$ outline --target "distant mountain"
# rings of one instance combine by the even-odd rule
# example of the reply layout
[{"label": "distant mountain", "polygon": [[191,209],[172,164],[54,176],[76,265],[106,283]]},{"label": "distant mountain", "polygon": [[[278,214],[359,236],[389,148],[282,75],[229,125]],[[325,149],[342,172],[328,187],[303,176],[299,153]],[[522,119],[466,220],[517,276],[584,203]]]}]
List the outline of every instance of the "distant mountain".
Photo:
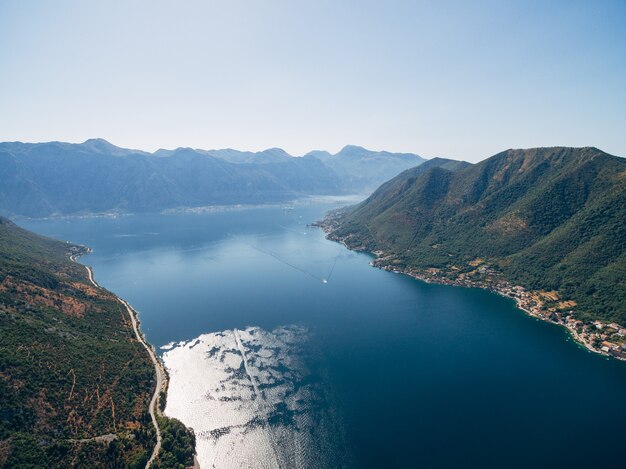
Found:
[{"label": "distant mountain", "polygon": [[16,142],[0,143],[0,213],[5,215],[37,217],[56,215],[95,213],[111,211],[133,212],[213,205],[248,204],[283,202],[309,195],[325,195],[369,192],[385,180],[425,161],[417,155],[371,151],[350,145],[334,156],[326,152],[312,152],[302,157],[292,157],[282,149],[274,148],[258,152],[244,152],[232,149],[206,150],[183,148],[172,150],[159,150],[152,154],[143,151],[120,148],[102,139],[91,139],[81,144],[57,142],[31,144]]},{"label": "distant mountain", "polygon": [[605,153],[595,148],[567,148],[557,147],[504,151],[473,166],[452,161],[448,167],[433,160],[418,168],[405,172],[383,185],[365,201],[337,216],[331,227],[331,237],[342,240],[352,247],[382,252],[399,265],[419,270],[440,269],[452,278],[475,272],[481,265],[495,270],[508,280],[534,291],[555,291],[555,308],[574,308],[578,317],[609,319],[626,325],[626,174],[626,160]]},{"label": "distant mountain", "polygon": [[161,157],[169,157],[182,150],[190,150],[205,155],[214,157],[235,164],[256,164],[279,163],[289,162],[293,157],[280,148],[273,148],[258,152],[241,151],[233,149],[207,150],[194,150],[187,148],[179,148],[175,150],[165,150],[161,149],[156,151],[153,155]]},{"label": "distant mountain", "polygon": [[231,149],[223,150],[210,150],[206,152],[208,155],[216,157],[232,163],[238,164],[253,163],[260,164],[289,162],[293,157],[280,148],[272,148],[259,152],[243,152]]},{"label": "distant mountain", "polygon": [[[149,153],[139,150],[127,149],[116,146],[103,139],[95,138],[97,139],[89,139],[82,144],[82,147],[86,150],[105,155],[120,156],[127,156],[133,154],[139,154],[148,155]],[[70,144],[64,144],[67,148]]]},{"label": "distant mountain", "polygon": [[0,143],[0,212],[6,215],[41,216],[109,211],[113,210],[134,212],[222,204],[282,202],[306,195],[345,193],[341,180],[334,171],[314,157],[293,158],[277,148],[255,154],[231,150],[205,151],[182,148],[170,152],[160,151],[153,154],[119,148],[99,138],[79,144],[54,142],[37,144]]},{"label": "distant mountain", "polygon": [[335,155],[322,151],[314,151],[307,154],[321,160],[341,177],[346,187],[355,191],[370,192],[384,182],[405,170],[423,163],[425,159],[416,154],[406,153],[394,153],[383,151],[372,151],[358,146],[348,145]]}]

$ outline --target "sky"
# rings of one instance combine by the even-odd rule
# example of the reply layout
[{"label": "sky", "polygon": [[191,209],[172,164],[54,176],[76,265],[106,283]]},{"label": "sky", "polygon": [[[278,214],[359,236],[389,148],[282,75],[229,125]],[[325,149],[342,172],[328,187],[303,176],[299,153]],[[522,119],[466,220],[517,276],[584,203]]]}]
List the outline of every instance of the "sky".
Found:
[{"label": "sky", "polygon": [[0,0],[0,141],[82,141],[100,136],[119,146],[147,150],[182,147],[252,150],[280,147],[297,156],[318,148],[334,152],[349,143],[377,150],[413,152],[427,157],[442,156],[476,162],[507,148],[547,146],[595,146],[615,155],[626,156],[626,1],[401,1],[283,0],[125,1],[109,0],[105,2]]}]

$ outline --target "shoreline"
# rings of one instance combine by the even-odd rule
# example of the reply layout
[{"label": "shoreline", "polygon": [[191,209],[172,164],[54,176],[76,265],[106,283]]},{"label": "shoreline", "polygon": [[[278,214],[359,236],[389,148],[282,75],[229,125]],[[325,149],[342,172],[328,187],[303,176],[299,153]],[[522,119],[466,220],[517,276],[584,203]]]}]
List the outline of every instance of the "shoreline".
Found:
[{"label": "shoreline", "polygon": [[[328,240],[340,243],[349,250],[357,252],[363,252],[374,256],[374,260],[368,263],[373,267],[407,276],[423,282],[444,285],[483,289],[515,301],[516,307],[530,317],[552,324],[563,327],[573,339],[576,344],[589,352],[626,362],[626,352],[623,345],[621,350],[614,349],[604,350],[595,346],[591,341],[585,338],[577,328],[581,327],[582,321],[573,319],[573,311],[570,311],[565,320],[546,309],[541,302],[537,300],[537,292],[530,291],[521,286],[512,284],[505,279],[499,278],[494,272],[485,267],[485,278],[478,280],[464,277],[452,279],[443,276],[454,272],[431,269],[424,269],[420,270],[394,264],[398,259],[389,254],[385,254],[382,250],[370,252],[364,246],[356,247],[349,246],[345,239],[334,235],[332,220],[327,216],[324,220],[313,224],[323,230]],[[595,320],[593,324],[598,330],[609,329],[614,325]]]},{"label": "shoreline", "polygon": [[[623,357],[612,355],[596,348],[590,343],[582,338],[576,329],[566,323],[559,322],[552,320],[543,313],[524,307],[521,299],[511,295],[495,286],[481,285],[475,283],[460,281],[452,281],[447,279],[443,279],[438,281],[426,276],[407,269],[397,269],[392,266],[378,265],[371,261],[370,266],[391,272],[402,274],[420,281],[427,283],[468,288],[477,288],[491,292],[515,301],[515,307],[528,316],[538,320],[564,328],[573,339],[576,344],[588,351],[609,358],[613,358],[622,361],[626,361]],[[519,286],[515,286],[512,288],[524,288]]]},{"label": "shoreline", "polygon": [[[167,384],[168,380],[162,365],[153,348],[146,340],[140,329],[140,322],[137,311],[126,301],[111,292],[118,302],[124,306],[130,318],[133,331],[137,340],[146,350],[154,366],[156,378],[156,387],[149,404],[148,410],[156,433],[156,443],[152,453],[144,468],[149,469],[152,464],[157,458],[161,448],[162,442],[162,437],[158,421],[157,416],[161,417],[160,402],[160,394],[167,391]],[[77,261],[77,258],[83,255],[91,253],[92,249],[81,245],[82,250],[69,256],[71,261],[77,264],[84,266],[87,272],[88,279],[93,286],[99,289],[103,288],[95,281],[92,268]]]},{"label": "shoreline", "polygon": [[142,215],[165,215],[200,214],[242,211],[257,209],[270,209],[283,208],[290,209],[294,206],[320,202],[334,204],[355,203],[364,200],[368,194],[307,194],[282,200],[253,203],[235,203],[213,204],[194,206],[181,206],[166,208],[156,208],[148,210],[129,211],[121,209],[115,209],[99,212],[54,213],[41,216],[33,216],[17,214],[9,214],[10,218],[15,221],[62,220],[99,219],[112,219]]}]

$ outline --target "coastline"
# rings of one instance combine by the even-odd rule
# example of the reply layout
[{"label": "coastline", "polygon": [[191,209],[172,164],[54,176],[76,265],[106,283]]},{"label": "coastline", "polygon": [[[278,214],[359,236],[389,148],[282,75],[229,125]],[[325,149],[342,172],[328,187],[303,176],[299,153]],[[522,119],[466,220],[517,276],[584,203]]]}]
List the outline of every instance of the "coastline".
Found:
[{"label": "coastline", "polygon": [[[514,285],[496,273],[485,263],[481,268],[479,263],[476,270],[480,270],[480,278],[471,278],[463,274],[457,275],[453,270],[425,269],[417,269],[402,265],[402,261],[382,250],[370,251],[364,246],[350,246],[345,238],[335,235],[333,230],[336,221],[335,214],[325,216],[325,220],[312,224],[323,230],[327,239],[341,244],[348,249],[352,251],[367,253],[375,257],[370,263],[371,266],[394,273],[403,274],[426,283],[430,283],[471,288],[480,288],[514,300],[517,308],[533,318],[565,328],[576,344],[593,353],[626,362],[626,346],[614,344],[616,348],[602,347],[597,347],[588,337],[596,338],[603,335],[596,331],[615,329],[617,325],[594,321],[590,326],[574,318],[574,311],[570,310],[564,315],[548,310],[540,299],[541,294],[556,292],[544,292],[530,291],[519,285]],[[605,336],[600,344],[608,344]],[[619,328],[619,333],[626,332],[623,328]],[[456,274],[456,278],[448,277]]]},{"label": "coastline", "polygon": [[[137,339],[147,351],[155,369],[156,381],[155,390],[150,401],[148,410],[155,430],[157,442],[149,459],[146,464],[145,468],[148,469],[157,458],[161,448],[162,442],[162,436],[157,417],[161,417],[162,413],[160,407],[160,395],[162,392],[166,393],[168,381],[161,362],[157,356],[152,346],[149,345],[140,329],[140,322],[136,310],[126,301],[114,294],[113,295],[125,308],[130,318],[133,330]],[[91,248],[84,246],[80,246],[80,250],[77,250],[70,255],[70,261],[78,264],[77,258],[81,256],[92,252]],[[83,264],[79,264],[85,267],[90,283],[97,288],[102,288],[94,279],[92,267]]]},{"label": "coastline", "polygon": [[283,200],[253,203],[237,203],[213,204],[194,206],[180,206],[162,209],[158,208],[142,211],[130,211],[114,208],[109,210],[97,212],[74,212],[68,213],[58,212],[42,216],[36,216],[16,214],[10,214],[11,219],[15,221],[26,220],[26,221],[51,220],[114,219],[146,214],[170,215],[215,213],[245,211],[255,209],[264,209],[281,208],[290,210],[295,206],[321,202],[339,204],[360,202],[366,198],[368,194],[321,194],[301,195]]},{"label": "coastline", "polygon": [[[429,283],[470,288],[480,288],[510,299],[514,300],[517,308],[530,317],[565,328],[577,344],[589,351],[610,358],[614,358],[621,361],[626,361],[625,357],[616,356],[596,348],[588,341],[581,337],[576,328],[567,323],[556,321],[549,318],[546,313],[539,308],[527,308],[523,298],[509,294],[507,286],[503,288],[498,285],[486,285],[474,282],[459,280],[454,281],[444,278],[437,280],[425,274],[421,274],[408,268],[398,269],[389,265],[379,265],[374,261],[369,264],[379,269],[402,274],[424,282]],[[512,286],[511,289],[524,289],[520,286]]]}]

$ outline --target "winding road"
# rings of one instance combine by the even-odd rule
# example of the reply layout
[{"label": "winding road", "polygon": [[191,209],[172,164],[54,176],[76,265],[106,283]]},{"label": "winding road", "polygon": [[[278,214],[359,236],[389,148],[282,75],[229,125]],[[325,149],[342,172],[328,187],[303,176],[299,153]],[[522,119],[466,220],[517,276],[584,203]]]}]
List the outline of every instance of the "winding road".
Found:
[{"label": "winding road", "polygon": [[[137,339],[147,351],[154,365],[157,381],[155,390],[149,405],[149,411],[156,433],[157,442],[150,458],[147,462],[145,467],[148,469],[158,456],[162,442],[162,438],[156,415],[158,411],[157,406],[159,394],[163,388],[164,378],[164,372],[153,350],[146,342],[139,329],[136,311],[124,300],[116,296],[117,300],[125,307],[130,317],[134,332]],[[101,288],[94,279],[91,267],[85,265],[88,275],[89,281],[97,288]],[[72,261],[77,262],[74,256],[70,256]]]}]

